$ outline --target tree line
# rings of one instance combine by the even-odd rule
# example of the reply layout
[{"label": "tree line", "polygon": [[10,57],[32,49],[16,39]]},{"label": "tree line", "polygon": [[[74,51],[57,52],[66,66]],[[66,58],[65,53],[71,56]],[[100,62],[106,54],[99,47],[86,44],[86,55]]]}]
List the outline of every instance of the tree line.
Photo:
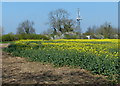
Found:
[{"label": "tree line", "polygon": [[[88,35],[92,37],[90,38],[111,38],[111,39],[115,38],[119,38],[119,33],[118,28],[115,28],[108,23],[107,22],[102,25],[98,27],[94,25],[95,26],[89,27],[88,27],[86,32],[82,33],[81,34],[80,30],[77,29],[77,24],[76,20],[70,19],[70,15],[66,10],[62,9],[58,9],[54,11],[51,11],[48,15],[49,19],[49,23],[48,23],[50,27],[47,31],[43,32],[44,35],[53,37],[57,35],[58,36],[59,34],[59,36],[64,34],[65,37],[66,33],[68,33],[68,34],[67,35],[67,36],[70,35],[69,33],[74,33],[74,35],[77,35],[75,36],[74,37],[79,38],[86,38],[87,35],[88,37]],[[36,34],[35,29],[33,26],[34,26],[34,22],[32,21],[26,20],[24,21],[18,25],[18,26],[17,30],[16,35],[29,34]],[[68,38],[72,38],[72,37],[68,37]]]}]

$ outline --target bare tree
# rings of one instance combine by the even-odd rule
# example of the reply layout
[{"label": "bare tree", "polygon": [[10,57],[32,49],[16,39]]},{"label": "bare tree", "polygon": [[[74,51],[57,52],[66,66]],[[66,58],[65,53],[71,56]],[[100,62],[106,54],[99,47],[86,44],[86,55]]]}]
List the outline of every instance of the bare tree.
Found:
[{"label": "bare tree", "polygon": [[108,22],[105,23],[98,28],[96,32],[98,33],[96,34],[100,34],[104,36],[104,38],[113,38],[113,35],[118,34],[117,29],[113,28],[110,24],[111,23],[106,23]]},{"label": "bare tree", "polygon": [[32,22],[28,20],[25,20],[27,21],[22,22],[17,29],[17,34],[34,34],[35,33],[35,29],[33,28],[34,22]]},{"label": "bare tree", "polygon": [[57,31],[57,30],[61,32],[63,32],[64,27],[65,23],[68,19],[69,15],[67,11],[63,9],[60,9],[53,11],[49,13],[50,26],[55,30],[53,31]]},{"label": "bare tree", "polygon": [[86,35],[94,35],[96,31],[96,26],[95,25],[91,27],[89,27],[87,28]]},{"label": "bare tree", "polygon": [[41,33],[45,35],[51,34],[54,32],[50,29],[48,29],[44,31]]}]

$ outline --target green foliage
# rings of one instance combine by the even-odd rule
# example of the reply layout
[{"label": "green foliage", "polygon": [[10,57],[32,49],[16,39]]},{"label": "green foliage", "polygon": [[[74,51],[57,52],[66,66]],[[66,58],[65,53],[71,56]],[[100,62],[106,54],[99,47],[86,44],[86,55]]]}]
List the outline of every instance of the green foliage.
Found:
[{"label": "green foliage", "polygon": [[44,35],[36,34],[5,34],[7,35],[2,35],[2,39],[3,43],[5,41],[12,41],[24,39],[38,39],[49,40],[50,38]]},{"label": "green foliage", "polygon": [[[84,69],[86,69],[92,71],[92,73],[98,74],[102,74],[110,77],[108,78],[115,81],[117,76],[118,76],[119,70],[119,63],[120,59],[114,58],[112,57],[106,58],[106,54],[101,54],[103,55],[98,56],[94,54],[84,52],[80,52],[75,50],[65,49],[63,48],[68,48],[72,46],[67,46],[61,45],[59,46],[63,49],[61,50],[53,45],[44,45],[41,43],[64,43],[64,41],[28,41],[24,42],[23,40],[22,44],[12,44],[7,48],[3,50],[11,53],[15,56],[26,57],[30,59],[30,61],[38,61],[43,62],[52,63],[56,66],[66,66],[64,65],[71,66],[78,66]],[[90,42],[89,43],[92,43],[91,47],[92,46],[96,44],[107,44],[109,43],[104,41],[102,42],[92,42],[94,41]],[[109,49],[109,51],[110,53],[117,52],[119,51],[116,49]],[[108,44],[112,44],[111,42]],[[88,43],[88,42],[84,42],[87,43]],[[88,46],[87,44],[86,46]],[[69,41],[68,42],[69,44]],[[98,50],[99,52],[99,49]]]},{"label": "green foliage", "polygon": [[73,35],[65,34],[65,37],[63,38],[68,39],[78,39],[78,35]]},{"label": "green foliage", "polygon": [[10,34],[2,35],[2,41],[14,41],[15,39],[15,35],[11,33],[8,33]]},{"label": "green foliage", "polygon": [[2,42],[2,36],[0,34],[0,42]]},{"label": "green foliage", "polygon": [[26,39],[40,39],[49,40],[50,38],[44,35],[36,34],[17,34],[16,37],[17,40]]}]

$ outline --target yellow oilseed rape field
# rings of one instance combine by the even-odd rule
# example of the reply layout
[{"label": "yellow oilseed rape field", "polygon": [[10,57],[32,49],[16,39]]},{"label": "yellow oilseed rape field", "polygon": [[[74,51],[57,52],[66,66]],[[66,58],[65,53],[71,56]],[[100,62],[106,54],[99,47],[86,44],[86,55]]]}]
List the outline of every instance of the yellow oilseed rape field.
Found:
[{"label": "yellow oilseed rape field", "polygon": [[119,46],[120,46],[118,41],[120,40],[116,39],[89,39],[91,40],[85,39],[60,39],[56,40],[20,40],[15,42],[3,50],[12,53],[12,55],[16,56],[25,57],[29,58],[30,61],[37,61],[41,62],[54,64],[56,66],[68,66],[77,67],[88,70],[95,74],[101,74],[107,76],[108,76],[108,78],[115,81],[118,80],[120,72],[119,63],[120,65],[119,50]]}]

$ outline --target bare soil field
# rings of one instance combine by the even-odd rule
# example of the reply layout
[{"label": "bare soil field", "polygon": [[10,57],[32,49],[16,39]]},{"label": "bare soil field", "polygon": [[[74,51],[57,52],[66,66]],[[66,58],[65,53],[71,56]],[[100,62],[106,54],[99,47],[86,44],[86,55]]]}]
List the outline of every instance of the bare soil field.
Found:
[{"label": "bare soil field", "polygon": [[[16,57],[11,56],[9,53],[3,52],[2,53],[2,80],[3,86],[6,84],[9,86],[8,84],[30,84],[34,85],[39,84],[48,84],[46,85],[55,84],[69,84],[69,86],[74,86],[74,84],[85,85],[93,85],[97,86],[102,85],[100,86],[106,85],[104,86],[109,86],[109,82],[106,78],[105,80],[105,76],[99,75],[94,75],[90,73],[90,72],[83,69],[78,68],[62,67],[55,67],[51,64],[45,64],[38,62],[29,62],[26,58]],[[6,46],[5,44],[4,46]]]}]

